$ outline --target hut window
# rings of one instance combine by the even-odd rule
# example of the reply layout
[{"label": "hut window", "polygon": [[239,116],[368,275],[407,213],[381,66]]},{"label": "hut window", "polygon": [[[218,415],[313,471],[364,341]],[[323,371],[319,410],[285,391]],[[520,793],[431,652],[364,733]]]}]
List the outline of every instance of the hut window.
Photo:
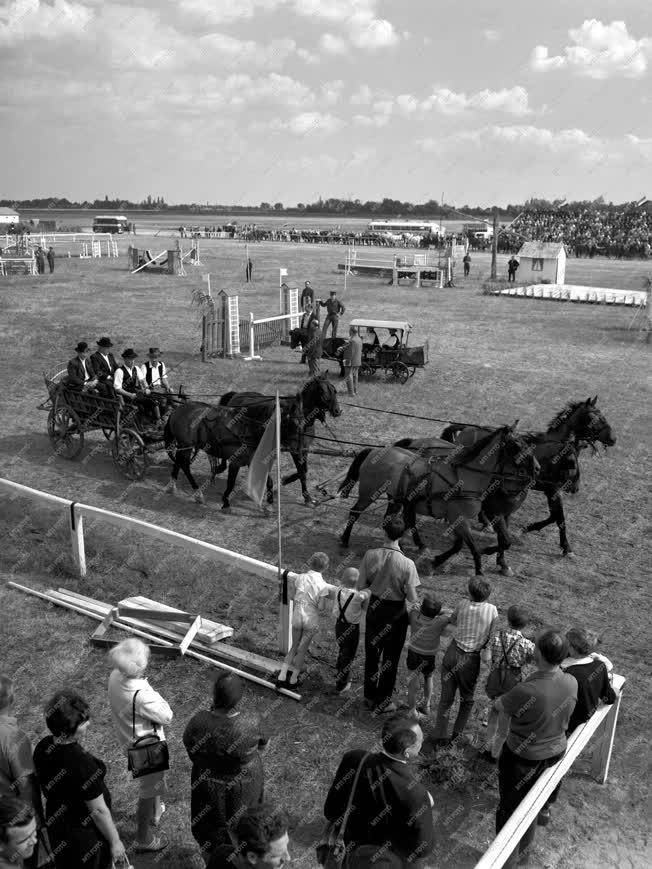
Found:
[{"label": "hut window", "polygon": [[544,258],[533,258],[532,263],[532,271],[543,271],[544,263]]}]

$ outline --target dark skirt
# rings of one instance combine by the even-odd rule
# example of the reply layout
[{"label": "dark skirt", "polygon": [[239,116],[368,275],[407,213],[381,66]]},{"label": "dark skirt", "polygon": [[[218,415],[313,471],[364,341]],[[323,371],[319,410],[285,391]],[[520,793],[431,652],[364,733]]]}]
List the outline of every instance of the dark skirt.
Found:
[{"label": "dark skirt", "polygon": [[206,860],[217,845],[230,844],[229,827],[238,821],[243,811],[261,803],[263,799],[264,781],[263,765],[260,757],[257,753],[254,758],[238,772],[226,775],[220,774],[214,770],[193,766],[191,796],[191,827],[193,836],[198,843]]},{"label": "dark skirt", "polygon": [[49,842],[53,855],[56,869],[110,869],[112,862],[110,850],[108,843],[90,820],[84,827],[71,827],[66,824],[58,824],[48,821],[47,825]]}]

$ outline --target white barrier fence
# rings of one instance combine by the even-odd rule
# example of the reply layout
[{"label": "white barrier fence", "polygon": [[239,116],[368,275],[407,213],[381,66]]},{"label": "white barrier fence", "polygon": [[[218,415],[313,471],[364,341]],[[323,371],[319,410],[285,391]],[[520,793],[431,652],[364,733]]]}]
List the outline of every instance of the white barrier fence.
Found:
[{"label": "white barrier fence", "polygon": [[624,676],[613,674],[613,687],[617,697],[614,704],[600,707],[586,723],[577,728],[569,738],[565,755],[556,765],[547,769],[523,799],[474,869],[501,869],[532,824],[552,793],[594,736],[596,741],[591,763],[591,774],[601,786],[607,781],[622,693],[625,682]]},{"label": "white barrier fence", "polygon": [[219,563],[235,567],[262,578],[279,580],[279,649],[282,654],[288,653],[291,643],[292,604],[288,592],[288,579],[292,579],[297,575],[279,567],[162,527],[154,524],[100,508],[87,505],[22,485],[0,477],[0,489],[34,500],[45,502],[67,508],[73,560],[80,578],[87,575],[84,535],[84,517],[94,518],[130,531],[135,531],[179,546],[193,554],[208,557]]}]

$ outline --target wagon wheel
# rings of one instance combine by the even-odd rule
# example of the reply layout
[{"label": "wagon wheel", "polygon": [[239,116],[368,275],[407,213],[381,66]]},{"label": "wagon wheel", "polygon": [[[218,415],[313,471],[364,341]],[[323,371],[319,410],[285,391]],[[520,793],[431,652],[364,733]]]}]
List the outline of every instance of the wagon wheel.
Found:
[{"label": "wagon wheel", "polygon": [[402,384],[406,383],[409,378],[409,368],[403,363],[399,362],[395,362],[385,368],[385,378],[387,382],[397,381]]},{"label": "wagon wheel", "polygon": [[360,368],[359,375],[365,377],[369,377],[369,378],[374,376],[377,369],[367,363],[363,362]]},{"label": "wagon wheel", "polygon": [[135,431],[131,429],[121,429],[114,439],[112,450],[112,457],[121,470],[129,479],[136,480],[142,479],[146,474],[148,463],[148,454],[146,446],[141,436]]},{"label": "wagon wheel", "polygon": [[47,427],[53,450],[58,455],[69,460],[75,459],[82,451],[84,444],[84,435],[79,417],[68,405],[60,405],[50,411],[48,416]]},{"label": "wagon wheel", "polygon": [[410,377],[415,376],[414,375],[416,371],[416,366],[414,365],[408,365],[409,373],[409,375]]},{"label": "wagon wheel", "polygon": [[102,428],[101,430],[103,434],[107,441],[110,441],[113,435],[114,429],[112,428]]}]

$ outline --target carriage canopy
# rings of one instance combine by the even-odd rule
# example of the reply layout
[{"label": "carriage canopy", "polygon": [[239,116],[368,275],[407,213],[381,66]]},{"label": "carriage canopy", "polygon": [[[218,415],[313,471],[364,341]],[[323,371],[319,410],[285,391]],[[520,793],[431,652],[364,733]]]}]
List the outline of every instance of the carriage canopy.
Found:
[{"label": "carriage canopy", "polygon": [[352,319],[350,325],[356,327],[371,327],[375,329],[391,329],[402,330],[407,335],[410,331],[412,327],[407,321],[372,320],[364,318]]}]

